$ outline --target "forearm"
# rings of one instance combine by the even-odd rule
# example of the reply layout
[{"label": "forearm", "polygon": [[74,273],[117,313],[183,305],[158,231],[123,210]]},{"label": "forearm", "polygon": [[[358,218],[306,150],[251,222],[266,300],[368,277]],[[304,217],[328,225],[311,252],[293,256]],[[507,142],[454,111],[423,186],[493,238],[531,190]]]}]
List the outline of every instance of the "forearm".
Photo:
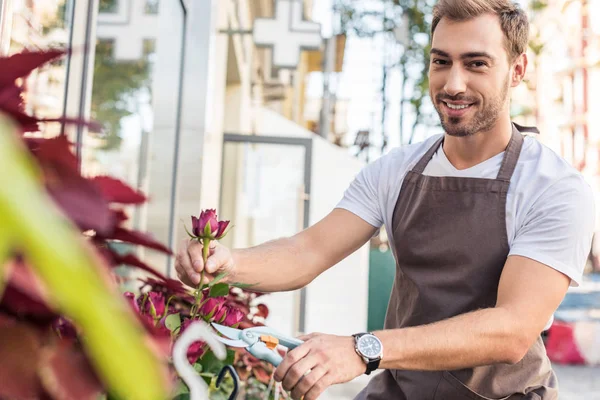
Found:
[{"label": "forearm", "polygon": [[231,282],[239,282],[253,285],[250,289],[265,292],[287,291],[302,288],[312,281],[320,272],[323,267],[311,253],[302,241],[302,237],[294,236],[295,237],[277,239],[251,248],[233,250],[232,255],[235,265],[233,274],[227,279]]},{"label": "forearm", "polygon": [[374,333],[383,341],[384,353],[380,368],[389,369],[422,370],[452,370],[496,363],[516,363],[521,359],[531,344],[528,338],[508,311],[500,308],[490,308],[476,311],[431,324],[407,328],[381,331]]}]

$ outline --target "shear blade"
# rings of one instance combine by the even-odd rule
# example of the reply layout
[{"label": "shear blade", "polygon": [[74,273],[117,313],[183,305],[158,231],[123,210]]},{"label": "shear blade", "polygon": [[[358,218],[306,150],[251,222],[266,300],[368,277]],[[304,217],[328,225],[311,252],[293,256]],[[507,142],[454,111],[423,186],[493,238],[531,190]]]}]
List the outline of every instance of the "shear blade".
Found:
[{"label": "shear blade", "polygon": [[248,343],[241,340],[234,340],[231,338],[239,338],[241,330],[224,326],[216,323],[210,324],[220,333],[226,337],[216,336],[219,341],[231,347],[248,347]]},{"label": "shear blade", "polygon": [[227,339],[223,337],[218,336],[215,338],[224,344],[231,347],[248,347],[248,343],[245,342],[240,340],[235,340]]}]

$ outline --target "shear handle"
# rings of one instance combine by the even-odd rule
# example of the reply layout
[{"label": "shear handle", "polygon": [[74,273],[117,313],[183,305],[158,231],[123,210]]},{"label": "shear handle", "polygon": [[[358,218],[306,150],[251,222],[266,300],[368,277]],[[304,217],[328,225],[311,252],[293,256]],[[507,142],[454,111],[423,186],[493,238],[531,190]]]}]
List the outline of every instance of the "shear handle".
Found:
[{"label": "shear handle", "polygon": [[258,341],[253,345],[247,348],[247,351],[255,357],[262,360],[266,361],[276,367],[281,363],[283,359],[276,350],[272,350],[268,348],[266,344],[260,341]]},{"label": "shear handle", "polygon": [[289,349],[290,350],[295,348],[299,346],[304,343],[303,341],[280,333],[270,328],[262,326],[263,327],[255,327],[246,329],[246,331],[250,331],[254,333],[268,335],[275,337],[279,340],[279,344]]}]

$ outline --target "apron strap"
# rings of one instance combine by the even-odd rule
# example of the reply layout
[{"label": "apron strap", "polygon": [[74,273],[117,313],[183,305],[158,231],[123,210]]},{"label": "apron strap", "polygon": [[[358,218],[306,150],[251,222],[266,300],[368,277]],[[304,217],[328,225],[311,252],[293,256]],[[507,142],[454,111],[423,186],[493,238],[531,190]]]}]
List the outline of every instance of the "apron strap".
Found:
[{"label": "apron strap", "polygon": [[523,133],[524,132],[539,134],[540,134],[540,132],[537,127],[533,126],[526,126],[520,125],[516,123],[512,122],[512,124],[516,127],[518,131]]},{"label": "apron strap", "polygon": [[510,140],[505,152],[499,173],[498,174],[497,179],[502,181],[509,182],[515,169],[524,141],[523,136],[521,132],[540,132],[534,127],[524,127],[517,124],[513,123],[513,132]]},{"label": "apron strap", "polygon": [[[521,132],[529,132],[538,134],[540,133],[537,127],[526,127],[513,122],[513,132],[505,153],[497,178],[499,180],[505,181],[509,182],[511,178],[517,163],[522,147],[524,140]],[[444,136],[442,135],[421,158],[413,168],[412,171],[419,174],[423,173],[427,165],[435,153],[443,142]]]},{"label": "apron strap", "polygon": [[418,162],[413,168],[412,171],[419,174],[423,173],[427,165],[433,156],[440,146],[444,138],[443,134],[430,148],[421,158]]}]

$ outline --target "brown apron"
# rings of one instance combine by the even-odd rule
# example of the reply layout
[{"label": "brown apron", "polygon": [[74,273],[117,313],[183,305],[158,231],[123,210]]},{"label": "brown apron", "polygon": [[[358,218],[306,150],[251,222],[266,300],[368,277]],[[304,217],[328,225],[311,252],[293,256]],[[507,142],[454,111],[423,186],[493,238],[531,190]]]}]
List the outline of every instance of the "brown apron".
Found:
[{"label": "brown apron", "polygon": [[[509,253],[505,214],[507,192],[524,140],[520,131],[533,130],[515,125],[498,176],[494,179],[425,176],[422,172],[443,141],[443,137],[433,145],[404,179],[394,211],[392,222],[395,257],[397,262],[397,272],[386,316],[385,329],[390,329],[423,325],[479,309],[495,306],[500,275]],[[369,384],[355,399],[362,400],[396,399],[400,400],[523,399],[558,399],[557,382],[540,336],[523,359],[515,365],[499,364],[452,371],[424,371],[384,370],[372,379]]]}]

